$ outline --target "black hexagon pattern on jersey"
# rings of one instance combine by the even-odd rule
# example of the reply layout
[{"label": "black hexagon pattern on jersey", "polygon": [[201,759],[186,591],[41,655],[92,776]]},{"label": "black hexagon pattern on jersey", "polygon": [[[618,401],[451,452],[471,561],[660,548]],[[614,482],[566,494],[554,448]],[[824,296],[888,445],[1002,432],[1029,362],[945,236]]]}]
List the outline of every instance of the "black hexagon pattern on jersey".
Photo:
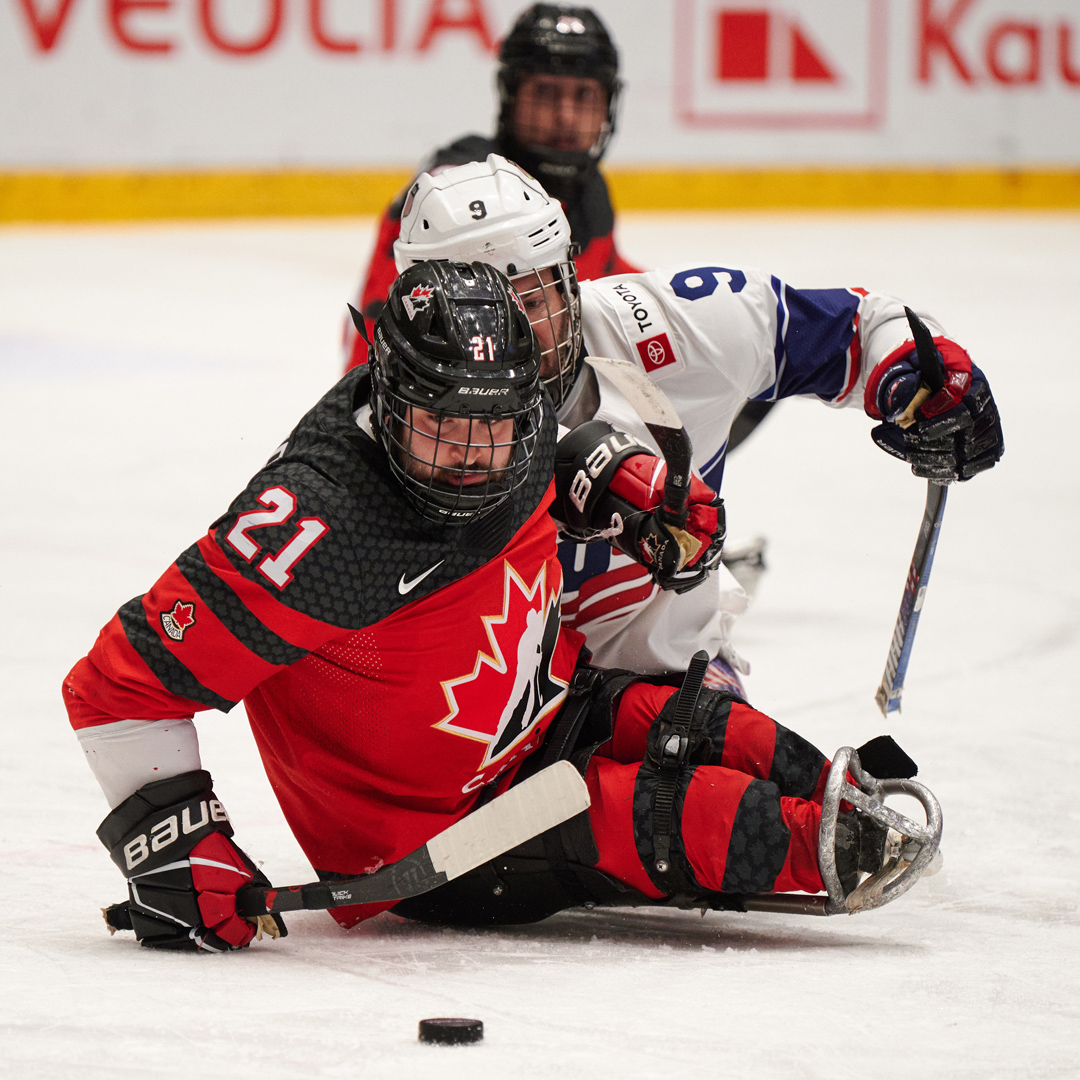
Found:
[{"label": "black hexagon pattern on jersey", "polygon": [[[351,370],[295,427],[282,453],[261,470],[213,527],[215,539],[233,566],[287,607],[343,629],[359,629],[382,620],[401,607],[478,569],[505,545],[537,508],[552,479],[556,425],[545,397],[545,414],[527,482],[502,507],[468,528],[449,528],[424,520],[411,506],[389,469],[382,449],[355,425],[354,411],[368,400],[369,380],[363,367]],[[225,539],[240,514],[264,508],[257,497],[276,485],[295,495],[298,507],[285,522],[247,531],[260,550],[249,563]],[[296,534],[300,519],[321,518],[330,528],[292,568],[293,579],[281,590],[257,570],[266,553],[279,552]],[[403,597],[397,587],[402,578],[410,580],[437,564],[442,564]]]}]

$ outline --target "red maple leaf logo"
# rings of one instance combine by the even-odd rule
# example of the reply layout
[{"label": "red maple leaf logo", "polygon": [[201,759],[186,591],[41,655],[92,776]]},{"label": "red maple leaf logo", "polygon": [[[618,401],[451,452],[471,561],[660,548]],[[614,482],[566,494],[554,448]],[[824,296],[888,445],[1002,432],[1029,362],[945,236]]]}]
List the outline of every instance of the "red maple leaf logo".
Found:
[{"label": "red maple leaf logo", "polygon": [[170,611],[160,613],[161,624],[168,637],[174,641],[181,642],[187,629],[194,625],[196,621],[194,614],[195,608],[194,602],[186,603],[178,599]]},{"label": "red maple leaf logo", "polygon": [[194,623],[194,604],[186,604],[178,600],[175,604],[171,614],[174,620],[181,629],[185,629]]},{"label": "red maple leaf logo", "polygon": [[429,301],[433,295],[435,289],[431,286],[426,286],[418,285],[412,289],[409,295],[411,300],[418,301]]}]

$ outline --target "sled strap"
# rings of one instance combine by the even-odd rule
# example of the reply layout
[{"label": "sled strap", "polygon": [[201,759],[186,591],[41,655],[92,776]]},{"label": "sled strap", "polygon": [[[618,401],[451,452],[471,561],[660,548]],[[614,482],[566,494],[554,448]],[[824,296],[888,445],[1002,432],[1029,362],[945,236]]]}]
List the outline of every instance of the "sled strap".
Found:
[{"label": "sled strap", "polygon": [[691,727],[704,679],[710,660],[708,653],[701,649],[691,660],[678,693],[671,727],[658,748],[659,764],[659,775],[653,803],[653,832],[654,862],[652,878],[670,894],[678,891],[682,876],[673,872],[671,861],[671,834],[678,775],[691,750]]}]

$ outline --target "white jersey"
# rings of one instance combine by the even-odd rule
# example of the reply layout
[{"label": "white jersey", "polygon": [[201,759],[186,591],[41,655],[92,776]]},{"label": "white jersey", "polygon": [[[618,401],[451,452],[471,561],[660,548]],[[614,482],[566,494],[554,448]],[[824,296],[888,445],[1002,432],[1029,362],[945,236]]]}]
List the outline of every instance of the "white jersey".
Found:
[{"label": "white jersey", "polygon": [[[903,303],[892,297],[859,289],[796,290],[761,270],[705,266],[607,278],[581,283],[581,309],[586,354],[632,360],[641,366],[669,398],[692,440],[694,470],[715,490],[720,490],[730,427],[741,406],[749,399],[768,401],[795,395],[813,396],[832,406],[862,405],[865,382],[875,366],[911,339]],[[699,648],[724,657],[740,671],[749,670],[732,650],[730,639],[734,617],[746,608],[747,596],[722,567],[706,583],[682,595],[659,591],[643,569],[605,544],[560,544],[564,573],[563,620],[585,633],[596,663],[649,673],[683,668]],[[598,373],[599,406],[594,415],[659,451],[640,418],[616,387]],[[580,378],[559,415],[567,419],[581,403]],[[943,333],[937,322],[922,315],[935,334]]]}]

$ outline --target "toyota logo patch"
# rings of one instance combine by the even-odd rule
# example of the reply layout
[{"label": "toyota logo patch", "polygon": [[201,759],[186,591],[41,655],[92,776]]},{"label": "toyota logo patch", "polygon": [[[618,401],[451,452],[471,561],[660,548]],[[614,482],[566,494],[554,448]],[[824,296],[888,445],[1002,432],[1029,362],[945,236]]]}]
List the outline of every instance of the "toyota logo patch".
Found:
[{"label": "toyota logo patch", "polygon": [[666,332],[655,336],[636,343],[636,347],[646,371],[656,371],[677,361]]}]

